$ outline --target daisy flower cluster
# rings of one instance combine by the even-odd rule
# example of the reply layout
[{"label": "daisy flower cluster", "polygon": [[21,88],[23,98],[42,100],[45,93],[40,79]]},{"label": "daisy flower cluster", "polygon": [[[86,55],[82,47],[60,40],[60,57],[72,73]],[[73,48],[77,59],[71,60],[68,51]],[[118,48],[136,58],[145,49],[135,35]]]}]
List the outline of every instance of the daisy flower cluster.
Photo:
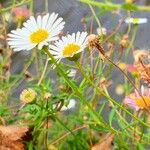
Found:
[{"label": "daisy flower cluster", "polygon": [[59,39],[59,33],[61,32],[64,27],[65,23],[61,17],[58,17],[58,14],[54,13],[51,14],[47,13],[46,15],[42,16],[38,15],[36,19],[34,16],[30,16],[30,17],[27,21],[23,23],[23,27],[15,30],[12,30],[8,35],[7,41],[10,46],[14,51],[29,50],[30,50],[36,47],[40,50],[44,47],[42,46],[48,46],[50,52],[54,57],[57,61],[59,61],[63,58],[68,57],[72,57],[76,54],[82,51],[86,48],[87,42],[87,32],[79,32],[66,35]]}]

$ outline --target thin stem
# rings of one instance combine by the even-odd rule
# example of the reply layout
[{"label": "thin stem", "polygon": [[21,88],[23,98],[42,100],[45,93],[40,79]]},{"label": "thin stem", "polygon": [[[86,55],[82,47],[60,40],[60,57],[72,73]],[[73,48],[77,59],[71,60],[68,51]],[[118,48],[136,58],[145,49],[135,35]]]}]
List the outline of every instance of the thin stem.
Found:
[{"label": "thin stem", "polygon": [[67,76],[61,68],[57,63],[52,55],[48,50],[47,47],[44,47],[43,49],[46,54],[47,52],[47,54],[52,61],[56,67],[56,68],[59,72],[64,78],[68,84],[73,90],[76,94],[78,98],[79,97],[86,106],[87,104],[88,109],[90,110],[92,115],[97,123],[102,126],[106,128],[106,127],[111,129],[113,131],[111,132],[118,133],[116,130],[109,126],[104,122],[102,117],[98,115],[96,111],[95,110],[94,111],[92,107],[80,92],[78,89],[78,88]]},{"label": "thin stem", "polygon": [[106,9],[107,11],[118,10],[122,9],[123,10],[141,11],[150,11],[150,6],[140,6],[132,4],[132,8],[129,8],[129,9],[122,4],[116,4],[111,2],[107,3],[108,2],[104,3],[106,2],[101,2],[90,0],[80,0],[81,2],[93,5],[94,6],[96,6],[102,9]]},{"label": "thin stem", "polygon": [[45,0],[45,11],[48,12],[48,0]]},{"label": "thin stem", "polygon": [[92,6],[89,4],[89,6],[94,16],[99,28],[102,30],[102,27],[100,22]]},{"label": "thin stem", "polygon": [[47,58],[46,60],[43,71],[40,78],[38,82],[38,85],[40,85],[45,75],[48,65],[49,60]]},{"label": "thin stem", "polygon": [[[52,145],[57,144],[59,141],[63,140],[63,139],[71,134],[72,133],[68,132],[64,134],[59,138],[55,140],[50,144]],[[80,126],[72,130],[73,133],[77,131],[88,127],[87,125],[82,125],[84,126]]]},{"label": "thin stem", "polygon": [[127,110],[121,105],[118,103],[113,99],[101,90],[99,89],[97,85],[94,84],[91,80],[84,72],[81,65],[78,63],[77,62],[78,67],[80,70],[83,76],[84,76],[87,81],[89,81],[90,84],[96,89],[99,94],[105,96],[108,100],[109,101],[110,101],[120,108],[133,118],[138,121],[142,124],[146,126],[146,127],[150,127],[150,125],[142,121],[135,116]]},{"label": "thin stem", "polygon": [[9,7],[1,9],[0,12],[1,13],[3,13],[12,9],[12,7],[18,7],[23,5],[26,4],[30,3],[32,0],[25,0],[27,1],[23,1],[19,3]]}]

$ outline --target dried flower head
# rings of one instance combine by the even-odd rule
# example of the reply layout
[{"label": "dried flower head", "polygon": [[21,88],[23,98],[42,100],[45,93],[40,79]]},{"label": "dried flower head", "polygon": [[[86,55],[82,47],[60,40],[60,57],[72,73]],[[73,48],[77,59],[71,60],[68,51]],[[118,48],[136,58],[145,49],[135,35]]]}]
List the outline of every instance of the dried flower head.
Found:
[{"label": "dried flower head", "polygon": [[150,54],[148,50],[135,50],[133,53],[134,58],[134,62],[137,63],[141,60],[148,59],[150,56]]},{"label": "dried flower head", "polygon": [[137,111],[141,109],[149,109],[150,107],[150,88],[147,89],[143,87],[145,86],[141,86],[141,90],[140,95],[136,89],[135,92],[130,94],[131,95],[126,96],[124,102],[125,104],[130,106],[134,108],[135,108],[136,112]]},{"label": "dried flower head", "polygon": [[24,90],[23,90],[21,94],[20,95],[20,100],[24,103],[29,103],[33,101],[36,97],[37,94],[33,89],[29,88]]},{"label": "dried flower head", "polygon": [[101,45],[99,38],[99,36],[92,34],[87,37],[88,39],[88,44],[90,48],[95,48],[99,50],[101,54],[102,53],[105,57],[105,52],[102,46]]},{"label": "dried flower head", "polygon": [[32,74],[28,71],[27,71],[23,74],[25,75],[25,79],[29,81],[33,80],[33,78]]},{"label": "dried flower head", "polygon": [[90,47],[92,48],[95,47],[97,42],[99,42],[99,40],[98,36],[94,34],[91,34],[87,37],[89,46]]},{"label": "dried flower head", "polygon": [[144,50],[138,50],[134,51],[134,60],[135,58],[134,66],[135,66],[138,73],[141,79],[150,84],[150,53],[148,51]]},{"label": "dried flower head", "polygon": [[103,77],[100,79],[99,86],[99,87],[104,88],[102,89],[107,88],[111,85],[112,85],[112,81],[107,80],[107,79]]},{"label": "dried flower head", "polygon": [[121,47],[123,48],[127,47],[127,46],[129,42],[128,35],[126,33],[122,38],[120,42]]}]

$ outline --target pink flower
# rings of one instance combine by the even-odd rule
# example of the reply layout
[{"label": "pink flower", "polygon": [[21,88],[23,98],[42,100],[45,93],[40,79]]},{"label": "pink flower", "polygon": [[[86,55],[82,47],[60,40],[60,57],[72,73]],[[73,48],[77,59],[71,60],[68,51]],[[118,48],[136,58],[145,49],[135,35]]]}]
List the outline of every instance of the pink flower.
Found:
[{"label": "pink flower", "polygon": [[141,86],[141,89],[140,94],[136,89],[135,92],[130,94],[131,95],[126,96],[124,100],[124,104],[129,105],[131,107],[132,107],[137,111],[141,109],[146,109],[150,108],[150,88],[146,89],[144,89],[144,86]]},{"label": "pink flower", "polygon": [[12,9],[12,13],[15,15],[17,20],[23,20],[27,18],[30,18],[28,17],[32,14],[31,13],[26,7],[17,7]]},{"label": "pink flower", "polygon": [[137,72],[137,70],[136,66],[131,64],[127,64],[127,68],[128,72],[132,72],[130,73],[134,72]]}]

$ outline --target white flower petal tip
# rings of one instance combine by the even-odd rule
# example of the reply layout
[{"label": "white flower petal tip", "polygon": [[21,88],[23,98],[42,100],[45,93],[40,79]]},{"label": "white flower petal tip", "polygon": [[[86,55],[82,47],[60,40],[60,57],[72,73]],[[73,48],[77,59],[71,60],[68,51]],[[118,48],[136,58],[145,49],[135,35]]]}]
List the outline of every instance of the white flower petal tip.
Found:
[{"label": "white flower petal tip", "polygon": [[77,70],[75,69],[71,69],[68,73],[68,77],[72,78],[73,76],[74,78],[77,72]]},{"label": "white flower petal tip", "polygon": [[67,106],[63,106],[61,109],[61,111],[65,111],[68,110],[75,108],[76,102],[76,100],[72,99],[70,99],[69,104]]},{"label": "white flower petal tip", "polygon": [[143,24],[148,22],[148,19],[146,18],[126,18],[125,21],[125,23],[130,24]]},{"label": "white flower petal tip", "polygon": [[74,33],[70,35],[68,34],[67,36],[63,36],[61,40],[55,42],[54,45],[51,45],[49,46],[50,52],[54,57],[55,59],[60,61],[63,58],[69,57],[73,57],[76,54],[81,52],[86,48],[88,43],[87,42],[87,34],[88,36],[87,32],[77,32],[76,34]]},{"label": "white flower petal tip", "polygon": [[15,51],[26,50],[30,50],[36,46],[38,46],[39,49],[42,49],[43,46],[48,44],[53,41],[58,40],[58,35],[64,27],[65,21],[64,23],[63,18],[57,16],[59,15],[54,13],[51,14],[47,13],[46,15],[42,16],[38,15],[37,20],[34,16],[30,16],[30,18],[25,22],[24,23],[22,28],[20,29],[12,30],[11,33],[8,34],[8,39],[7,37],[8,45]]},{"label": "white flower petal tip", "polygon": [[107,29],[105,28],[97,28],[97,34],[100,36],[108,34],[107,33]]}]

